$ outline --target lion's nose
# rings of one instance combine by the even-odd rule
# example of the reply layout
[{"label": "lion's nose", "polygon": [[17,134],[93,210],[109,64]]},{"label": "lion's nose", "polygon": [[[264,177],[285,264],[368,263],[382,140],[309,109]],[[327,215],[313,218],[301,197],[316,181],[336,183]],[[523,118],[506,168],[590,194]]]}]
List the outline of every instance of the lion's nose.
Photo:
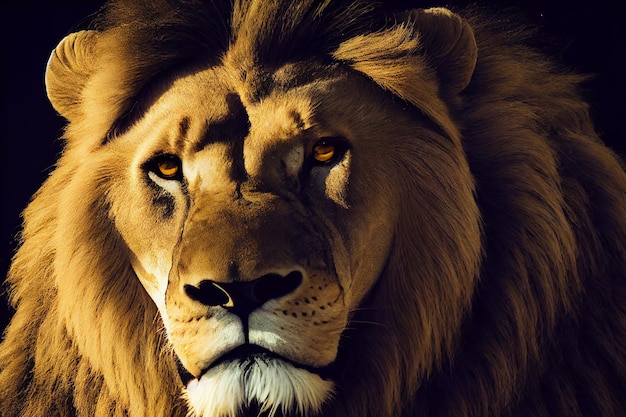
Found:
[{"label": "lion's nose", "polygon": [[301,271],[293,271],[285,275],[274,273],[267,274],[257,279],[250,281],[220,282],[209,280],[201,281],[197,286],[186,284],[183,289],[190,298],[207,306],[222,306],[241,317],[245,317],[271,299],[276,299],[291,293],[301,285],[303,278]]}]

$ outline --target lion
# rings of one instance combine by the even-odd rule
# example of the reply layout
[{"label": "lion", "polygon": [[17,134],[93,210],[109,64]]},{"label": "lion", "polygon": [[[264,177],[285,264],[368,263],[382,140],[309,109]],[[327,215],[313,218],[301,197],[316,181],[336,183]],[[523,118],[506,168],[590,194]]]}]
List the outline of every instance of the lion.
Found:
[{"label": "lion", "polygon": [[440,416],[626,416],[626,173],[617,156],[601,143],[579,91],[584,77],[566,71],[526,45],[521,31],[509,31],[476,14],[439,8],[409,9],[367,1],[276,1],[112,0],[88,28],[68,35],[51,54],[46,73],[46,90],[54,109],[68,121],[59,163],[25,210],[22,239],[7,278],[15,313],[0,347],[0,413],[4,416],[383,417]]}]

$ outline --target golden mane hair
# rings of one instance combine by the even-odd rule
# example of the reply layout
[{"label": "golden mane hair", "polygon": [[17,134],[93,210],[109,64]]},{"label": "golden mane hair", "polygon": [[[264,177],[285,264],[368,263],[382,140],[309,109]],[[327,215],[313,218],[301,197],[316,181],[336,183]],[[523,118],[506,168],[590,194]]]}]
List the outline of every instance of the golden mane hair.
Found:
[{"label": "golden mane hair", "polygon": [[[419,143],[393,144],[405,182],[395,185],[404,194],[391,254],[377,283],[343,333],[333,376],[338,390],[322,411],[325,416],[626,416],[626,174],[618,158],[600,142],[578,90],[583,77],[564,72],[541,54],[523,45],[522,38],[470,13],[443,26],[430,14],[383,5],[373,1],[273,1],[255,8],[252,1],[119,0],[109,3],[90,28],[103,35],[93,48],[108,70],[92,78],[87,72],[79,83],[67,60],[51,60],[47,82],[52,94],[83,97],[81,102],[64,101],[60,110],[70,120],[65,136],[68,145],[56,168],[25,210],[21,245],[13,261],[7,281],[16,312],[0,346],[0,414],[4,416],[184,416],[186,412],[175,357],[164,334],[157,309],[131,269],[128,251],[109,216],[108,167],[93,150],[132,125],[137,109],[146,105],[143,92],[156,80],[179,67],[216,64],[237,40],[235,56],[270,69],[286,62],[313,61],[345,67],[368,78],[420,116],[426,116],[434,133]],[[467,167],[473,189],[452,182],[446,174],[456,166]],[[250,100],[262,100],[266,86],[260,76]],[[425,183],[421,174],[428,170],[440,173],[440,183]],[[451,143],[461,143],[464,154],[452,153]],[[424,148],[439,156],[431,162]],[[454,198],[473,194],[471,202]]]}]

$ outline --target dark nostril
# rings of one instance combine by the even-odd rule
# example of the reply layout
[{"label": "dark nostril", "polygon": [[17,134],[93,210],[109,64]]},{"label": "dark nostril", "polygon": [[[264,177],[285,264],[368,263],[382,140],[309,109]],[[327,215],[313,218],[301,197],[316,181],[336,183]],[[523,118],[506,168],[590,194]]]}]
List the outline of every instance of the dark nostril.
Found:
[{"label": "dark nostril", "polygon": [[269,300],[279,298],[292,292],[299,287],[302,282],[302,274],[298,271],[293,271],[285,276],[278,274],[268,274],[263,276],[252,282],[253,286],[252,296],[258,303],[262,304]]},{"label": "dark nostril", "polygon": [[208,306],[220,306],[229,307],[233,305],[232,300],[228,292],[218,284],[212,281],[206,280],[199,283],[198,287],[187,284],[183,287],[187,295],[194,300]]},{"label": "dark nostril", "polygon": [[252,281],[242,281],[219,283],[208,280],[200,282],[198,286],[185,285],[184,290],[189,297],[207,306],[221,306],[230,310],[237,315],[246,316],[269,300],[282,297],[296,290],[301,284],[304,276],[298,271],[293,271],[284,276],[276,273],[267,274]]}]

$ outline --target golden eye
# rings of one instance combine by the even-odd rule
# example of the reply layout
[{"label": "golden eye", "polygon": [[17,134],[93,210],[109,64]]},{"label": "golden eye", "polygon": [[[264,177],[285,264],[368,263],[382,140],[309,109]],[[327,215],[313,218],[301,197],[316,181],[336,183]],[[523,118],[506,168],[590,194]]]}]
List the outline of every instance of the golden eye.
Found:
[{"label": "golden eye", "polygon": [[157,162],[156,166],[158,171],[159,176],[165,179],[173,179],[179,175],[180,169],[180,162],[173,158],[166,158],[168,159],[163,159]]},{"label": "golden eye", "polygon": [[321,141],[313,147],[313,156],[316,161],[323,163],[330,161],[335,155],[336,149],[335,145],[328,143],[324,141]]}]

